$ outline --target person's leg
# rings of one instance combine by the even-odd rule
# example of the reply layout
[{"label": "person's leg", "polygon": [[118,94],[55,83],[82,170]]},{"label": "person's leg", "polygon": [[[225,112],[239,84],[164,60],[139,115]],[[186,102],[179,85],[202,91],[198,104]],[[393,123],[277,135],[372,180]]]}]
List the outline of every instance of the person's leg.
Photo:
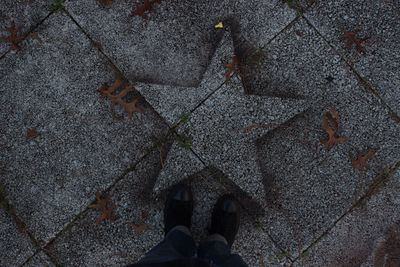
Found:
[{"label": "person's leg", "polygon": [[178,184],[172,188],[167,197],[164,209],[164,227],[165,237],[163,241],[162,241],[147,253],[138,263],[143,264],[161,263],[190,258],[196,255],[196,245],[190,233],[191,220],[193,209],[193,198],[192,193],[189,187],[182,184]]},{"label": "person's leg", "polygon": [[212,213],[211,226],[209,233],[209,237],[203,242],[200,245],[198,251],[198,257],[207,261],[211,266],[226,267],[228,266],[233,267],[247,267],[247,265],[239,255],[231,253],[231,248],[238,230],[239,224],[239,205],[232,195],[223,195],[217,202]]},{"label": "person's leg", "polygon": [[180,225],[172,228],[161,242],[148,252],[147,251],[146,255],[138,262],[142,264],[153,263],[161,263],[168,262],[185,258],[190,258],[194,256],[196,252],[196,245],[190,233],[189,229],[185,226]]}]

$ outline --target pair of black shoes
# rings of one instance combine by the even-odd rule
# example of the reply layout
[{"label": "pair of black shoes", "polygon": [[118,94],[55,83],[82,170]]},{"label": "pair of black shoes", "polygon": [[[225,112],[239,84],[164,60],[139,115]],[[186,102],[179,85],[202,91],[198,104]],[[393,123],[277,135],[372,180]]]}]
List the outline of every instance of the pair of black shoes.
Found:
[{"label": "pair of black shoes", "polygon": [[[194,203],[193,196],[191,189],[189,186],[182,184],[176,184],[170,191],[167,197],[164,210],[164,214],[165,234],[166,234],[174,227],[180,225],[187,226],[190,230]],[[220,197],[215,205],[212,213],[211,226],[209,230],[209,234],[221,234],[227,241],[229,246],[232,246],[239,227],[239,205],[233,196],[228,194]]]}]

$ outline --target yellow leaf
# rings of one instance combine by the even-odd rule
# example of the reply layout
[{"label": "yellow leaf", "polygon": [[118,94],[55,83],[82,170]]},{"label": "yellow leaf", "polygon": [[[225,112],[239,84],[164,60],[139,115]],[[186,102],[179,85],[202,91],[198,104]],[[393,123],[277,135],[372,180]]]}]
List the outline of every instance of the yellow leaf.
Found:
[{"label": "yellow leaf", "polygon": [[215,24],[214,28],[215,26],[215,29],[223,29],[224,27],[224,26],[223,22],[217,22],[219,23]]}]

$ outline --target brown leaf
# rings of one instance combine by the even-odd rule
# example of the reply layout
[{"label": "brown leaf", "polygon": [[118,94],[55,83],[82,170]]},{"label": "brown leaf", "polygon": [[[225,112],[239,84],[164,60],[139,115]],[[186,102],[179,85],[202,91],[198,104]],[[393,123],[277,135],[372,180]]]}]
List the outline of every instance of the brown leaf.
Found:
[{"label": "brown leaf", "polygon": [[342,144],[346,142],[347,140],[347,138],[346,137],[342,137],[337,135],[334,129],[330,128],[325,129],[325,130],[328,135],[328,140],[323,141],[322,139],[321,143],[325,145],[326,149],[329,150],[334,146],[338,144]]},{"label": "brown leaf", "polygon": [[350,49],[354,46],[355,46],[357,52],[361,54],[365,54],[366,51],[365,50],[364,46],[365,42],[370,38],[362,38],[362,39],[357,37],[357,31],[345,31],[343,37],[344,41],[347,48]]},{"label": "brown leaf", "polygon": [[120,92],[119,94],[115,95],[109,95],[111,96],[111,100],[113,105],[119,105],[124,106],[125,102],[126,104],[125,100],[122,99],[128,95],[128,93],[135,91],[132,85],[126,85]]},{"label": "brown leaf", "polygon": [[321,143],[325,145],[326,149],[329,150],[334,146],[338,144],[342,144],[346,142],[347,138],[346,137],[342,137],[337,134],[337,131],[339,127],[339,113],[335,108],[331,108],[330,111],[329,111],[325,113],[323,118],[322,127],[325,131],[328,136],[328,140],[321,140]]},{"label": "brown leaf", "polygon": [[234,55],[231,63],[225,64],[226,71],[225,76],[226,81],[228,81],[234,74],[239,72],[239,65],[240,63],[238,57],[235,55]]},{"label": "brown leaf", "polygon": [[139,17],[145,18],[145,15],[146,13],[151,11],[154,5],[154,4],[159,3],[162,1],[160,0],[144,0],[144,2],[143,4],[138,6],[133,10],[132,11],[132,16],[141,16]]},{"label": "brown leaf", "polygon": [[96,220],[96,224],[100,224],[102,221],[106,221],[107,220],[111,221],[115,220],[115,217],[114,210],[116,206],[112,201],[111,196],[103,197],[101,193],[98,190],[96,193],[96,203],[94,204],[89,205],[89,208],[98,210],[101,212],[99,217]]},{"label": "brown leaf", "polygon": [[370,148],[366,153],[362,154],[361,153],[357,155],[353,160],[352,158],[352,164],[353,168],[360,170],[366,170],[368,167],[368,161],[374,157],[377,151],[377,150]]},{"label": "brown leaf", "polygon": [[4,30],[9,33],[8,36],[1,36],[0,39],[1,40],[4,42],[11,44],[11,49],[14,50],[18,50],[22,47],[19,46],[19,44],[24,38],[24,37],[20,31],[20,28],[17,27],[14,22],[12,22],[12,25]]},{"label": "brown leaf", "polygon": [[110,98],[113,107],[117,105],[121,106],[128,115],[128,118],[131,120],[133,113],[142,113],[144,112],[143,108],[139,107],[138,103],[141,97],[135,97],[130,103],[125,99],[130,92],[134,92],[137,90],[131,84],[125,85],[122,90],[117,93],[115,92],[121,87],[122,83],[118,78],[111,87],[103,86],[97,90],[101,95]]},{"label": "brown leaf", "polygon": [[133,224],[135,223],[131,224],[132,229],[133,229],[136,234],[143,234],[147,227],[146,226],[144,223],[138,224]]},{"label": "brown leaf", "polygon": [[101,42],[97,41],[93,41],[93,46],[99,50],[103,50],[103,46]]},{"label": "brown leaf", "polygon": [[103,96],[111,97],[114,92],[121,86],[122,82],[121,80],[117,79],[116,79],[113,84],[113,85],[109,87],[107,86],[103,86],[98,89],[98,92]]},{"label": "brown leaf", "polygon": [[335,124],[335,128],[338,129],[340,121],[340,116],[338,111],[337,111],[335,107],[331,107],[329,111],[328,115],[331,116],[332,119]]},{"label": "brown leaf", "polygon": [[137,106],[137,104],[140,99],[140,97],[139,97],[137,98],[136,98],[131,102],[124,104],[124,109],[128,114],[128,118],[131,119],[134,112],[135,113],[143,113],[144,111],[142,107]]},{"label": "brown leaf", "polygon": [[114,0],[97,0],[98,3],[103,6],[107,7],[112,5],[113,1]]},{"label": "brown leaf", "polygon": [[32,140],[38,137],[39,135],[39,134],[35,128],[29,128],[28,130],[27,128],[26,137],[28,140]]},{"label": "brown leaf", "polygon": [[31,32],[29,36],[30,36],[31,39],[38,40],[39,42],[43,42],[42,41],[40,37],[38,32]]}]

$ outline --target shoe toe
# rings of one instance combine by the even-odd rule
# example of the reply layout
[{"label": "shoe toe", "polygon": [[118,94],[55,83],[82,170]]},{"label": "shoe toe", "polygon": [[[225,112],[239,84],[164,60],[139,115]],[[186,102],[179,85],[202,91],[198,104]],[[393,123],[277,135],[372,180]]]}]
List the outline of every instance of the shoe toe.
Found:
[{"label": "shoe toe", "polygon": [[190,187],[187,186],[183,184],[179,184],[175,186],[171,193],[172,193],[172,199],[180,201],[191,201],[193,200],[193,196]]},{"label": "shoe toe", "polygon": [[230,200],[228,200],[223,202],[223,206],[222,207],[225,212],[232,213],[236,213],[238,210],[238,208],[235,202]]},{"label": "shoe toe", "polygon": [[224,195],[219,199],[221,208],[224,212],[233,213],[237,213],[239,210],[238,204],[235,198],[231,195]]}]

